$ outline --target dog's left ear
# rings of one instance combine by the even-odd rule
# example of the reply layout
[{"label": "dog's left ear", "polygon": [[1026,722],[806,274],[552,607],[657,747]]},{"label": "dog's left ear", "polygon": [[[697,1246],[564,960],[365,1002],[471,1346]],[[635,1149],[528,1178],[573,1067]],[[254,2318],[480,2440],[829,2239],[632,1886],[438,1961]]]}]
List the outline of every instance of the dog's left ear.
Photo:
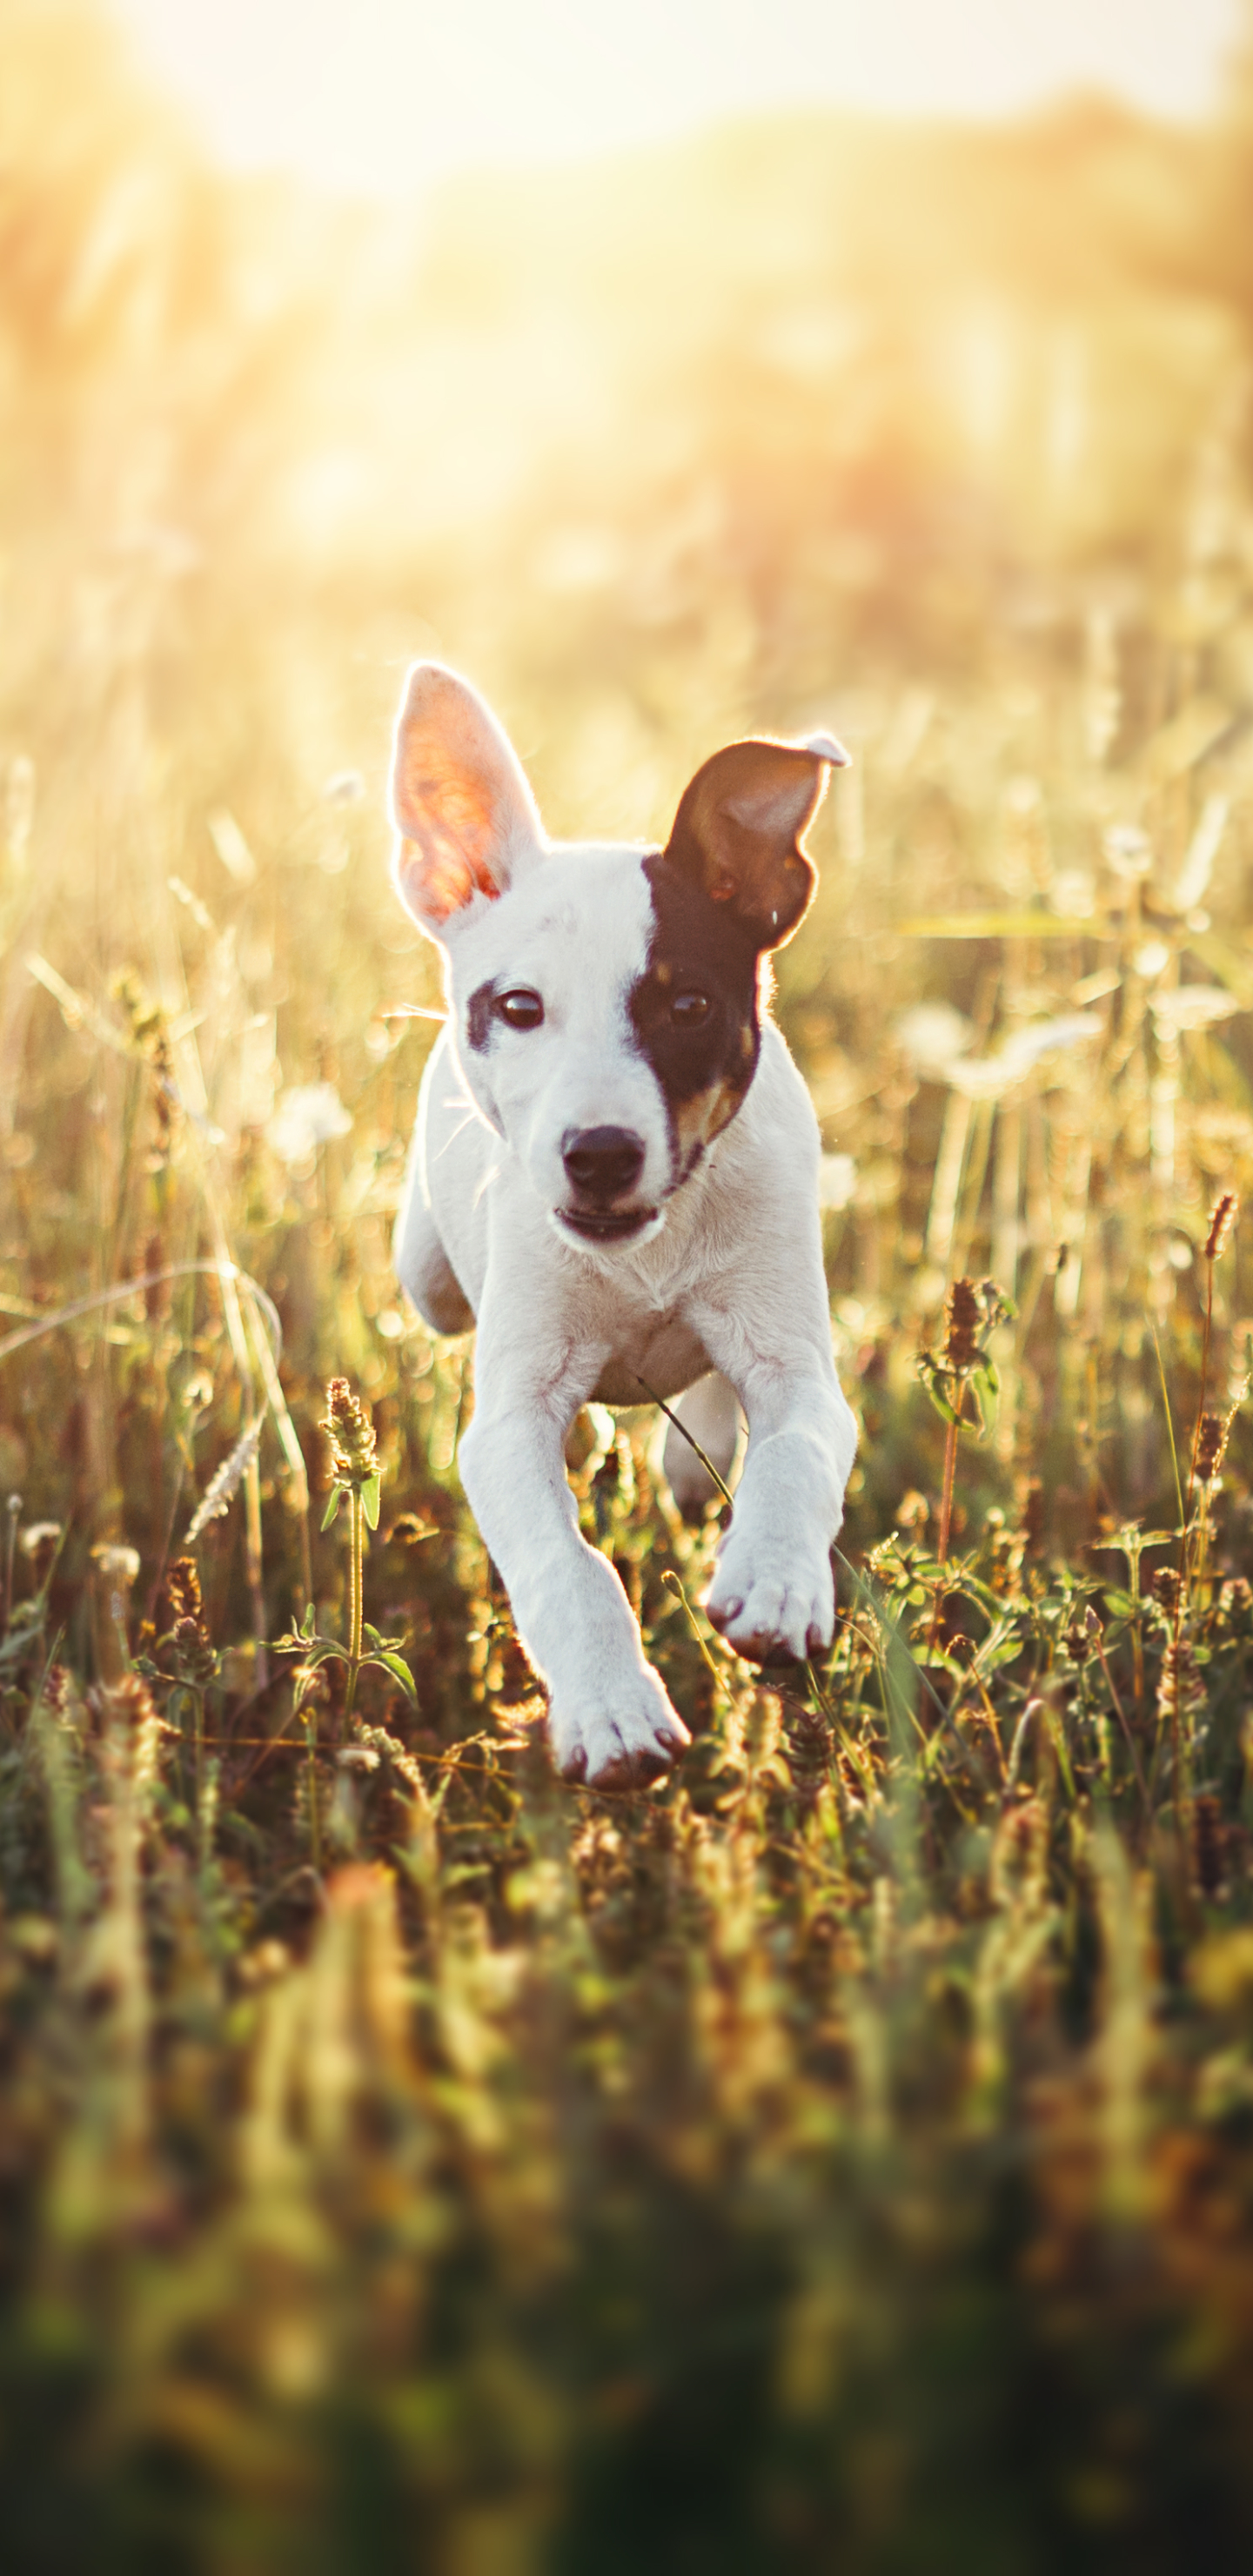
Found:
[{"label": "dog's left ear", "polygon": [[696,880],[713,901],[726,905],[759,950],[774,949],[789,938],[806,912],[817,883],[816,873],[801,840],[822,799],[829,768],[849,765],[849,755],[831,734],[818,733],[799,744],[752,738],[731,745],[712,756],[693,777],[681,800],[665,855],[680,872]]},{"label": "dog's left ear", "polygon": [[408,910],[429,935],[444,942],[464,917],[504,893],[517,869],[546,848],[543,829],[528,782],[508,738],[482,699],[460,675],[433,661],[411,667],[396,724],[390,789],[391,815],[398,834],[392,879]]}]

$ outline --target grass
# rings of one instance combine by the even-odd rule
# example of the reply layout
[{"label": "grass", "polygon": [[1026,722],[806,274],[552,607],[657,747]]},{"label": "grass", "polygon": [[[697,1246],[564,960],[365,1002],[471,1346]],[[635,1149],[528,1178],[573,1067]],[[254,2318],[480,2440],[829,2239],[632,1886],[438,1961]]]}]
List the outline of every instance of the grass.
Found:
[{"label": "grass", "polygon": [[[644,385],[677,444],[654,455],[627,409],[572,489],[538,431],[484,536],[379,514],[335,537],[316,518],[348,401],[397,390],[366,219],[315,235],[181,162],[101,41],[74,74],[94,101],[64,170],[14,160],[27,260],[8,268],[0,758],[4,783],[0,1516],[0,2481],[12,2568],[433,2570],[444,2576],[842,2569],[986,2576],[1235,2563],[1253,2524],[1247,2428],[1253,2369],[1253,1632],[1248,1225],[1253,1156],[1248,448],[1226,367],[1243,327],[1217,289],[1104,272],[1125,367],[1066,468],[1037,454],[1029,391],[1058,326],[1024,249],[1015,309],[1027,384],[995,455],[918,448],[926,331],[905,300],[895,349],[860,341],[882,482],[822,462],[845,377],[803,395],[763,355],[730,452],[722,339]],[[585,1533],[613,1556],[694,1745],[674,1779],[630,1802],[561,1787],[543,1749],[543,1699],[459,1491],[455,1443],[473,1402],[470,1346],[433,1341],[398,1297],[388,1239],[438,979],[387,893],[381,771],[403,659],[434,641],[500,698],[560,830],[658,829],[696,760],[739,729],[834,720],[857,752],[819,824],[820,899],[780,966],[777,1008],[820,1111],[834,1333],[860,1428],[829,1657],[756,1675],[700,1615],[720,1519],[689,1530],[660,1482],[657,1408],[587,1420],[574,1483]],[[458,305],[442,239],[411,326],[443,349],[449,296],[489,377],[513,328],[470,277]],[[36,104],[61,66],[39,11],[16,12],[5,58]],[[164,220],[137,235],[111,182],[143,153]],[[626,297],[610,352],[626,384],[653,325]],[[963,502],[980,477],[1008,514],[987,544]],[[925,621],[900,603],[910,544],[925,552]],[[893,538],[877,574],[852,544],[873,514]],[[607,594],[591,580],[597,530],[625,568]],[[1163,384],[1161,455],[1131,425]],[[731,336],[756,345],[751,277]]]}]

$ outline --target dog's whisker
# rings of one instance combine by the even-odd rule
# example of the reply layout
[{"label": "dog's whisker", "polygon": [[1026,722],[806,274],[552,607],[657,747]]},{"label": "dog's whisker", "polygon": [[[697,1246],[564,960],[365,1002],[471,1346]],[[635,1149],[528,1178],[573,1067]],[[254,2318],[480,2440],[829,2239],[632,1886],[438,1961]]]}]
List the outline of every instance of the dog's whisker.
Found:
[{"label": "dog's whisker", "polygon": [[[475,1120],[475,1111],[471,1106],[455,1128],[450,1133],[441,1147],[437,1159],[442,1159],[456,1141]],[[460,1104],[450,1103],[446,1106],[455,1106]]]}]

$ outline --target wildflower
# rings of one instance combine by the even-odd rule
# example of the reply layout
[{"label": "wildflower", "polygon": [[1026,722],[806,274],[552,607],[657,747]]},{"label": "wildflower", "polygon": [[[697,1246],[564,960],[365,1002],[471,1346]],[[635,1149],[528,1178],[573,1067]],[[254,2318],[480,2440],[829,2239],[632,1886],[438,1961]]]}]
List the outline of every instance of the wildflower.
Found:
[{"label": "wildflower", "polygon": [[270,1146],[280,1161],[291,1167],[311,1160],[319,1146],[350,1133],[352,1121],[331,1082],[292,1087],[283,1093],[277,1110],[265,1129]]},{"label": "wildflower", "polygon": [[137,1579],[140,1569],[140,1556],[134,1548],[123,1544],[103,1543],[91,1549],[92,1560],[98,1567],[102,1581],[112,1586],[115,1592],[129,1592]]},{"label": "wildflower", "polygon": [[1153,858],[1151,846],[1143,831],[1131,824],[1115,824],[1107,829],[1103,837],[1104,852],[1111,871],[1129,883],[1148,876],[1152,872]]},{"label": "wildflower", "polygon": [[1208,1232],[1203,1248],[1204,1257],[1208,1262],[1217,1259],[1224,1248],[1239,1208],[1238,1194],[1233,1191],[1226,1191],[1218,1199],[1211,1213]]},{"label": "wildflower", "polygon": [[322,1425],[330,1437],[332,1474],[337,1485],[359,1492],[377,1475],[376,1436],[369,1416],[359,1398],[353,1394],[344,1378],[336,1376],[328,1385],[328,1415]]},{"label": "wildflower", "polygon": [[207,1630],[200,1620],[190,1617],[179,1617],[168,1637],[160,1639],[160,1646],[170,1652],[178,1681],[201,1686],[217,1677],[218,1659]]},{"label": "wildflower", "polygon": [[42,1521],[27,1526],[18,1536],[17,1544],[21,1553],[31,1566],[37,1582],[41,1581],[46,1573],[62,1533],[62,1524],[54,1521]]},{"label": "wildflower", "polygon": [[851,1203],[856,1182],[856,1164],[851,1156],[841,1153],[825,1153],[821,1156],[819,1175],[819,1206],[826,1211],[840,1211]]},{"label": "wildflower", "polygon": [[927,1079],[946,1081],[953,1061],[970,1049],[975,1031],[972,1023],[946,1001],[932,1001],[918,1004],[900,1015],[894,1025],[894,1034],[913,1067]]}]

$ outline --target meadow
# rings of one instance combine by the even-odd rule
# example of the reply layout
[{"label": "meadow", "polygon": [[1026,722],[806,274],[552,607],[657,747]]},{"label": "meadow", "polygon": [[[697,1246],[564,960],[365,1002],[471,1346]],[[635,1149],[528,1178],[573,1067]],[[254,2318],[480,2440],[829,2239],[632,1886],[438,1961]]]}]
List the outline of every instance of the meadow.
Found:
[{"label": "meadow", "polygon": [[[432,2576],[1035,2576],[1232,2564],[1253,2535],[1253,164],[1238,88],[1221,135],[1168,132],[1079,101],[1009,134],[777,119],[602,168],[450,187],[419,216],[218,176],[92,8],[11,0],[0,22],[0,2500],[12,2570],[432,2571]],[[442,1006],[434,957],[387,888],[387,731],[407,661],[439,652],[500,707],[555,832],[656,834],[693,767],[736,733],[832,724],[855,752],[816,826],[814,913],[777,963],[780,1019],[822,1119],[832,1331],[861,1427],[828,1657],[758,1673],[702,1619],[720,1516],[678,1517],[660,1477],[655,1411],[589,1416],[572,1473],[695,1741],[647,1796],[611,1800],[552,1776],[541,1694],[464,1505],[455,1445],[473,1401],[472,1345],[433,1340],[403,1303],[388,1247],[419,1073]]]}]

